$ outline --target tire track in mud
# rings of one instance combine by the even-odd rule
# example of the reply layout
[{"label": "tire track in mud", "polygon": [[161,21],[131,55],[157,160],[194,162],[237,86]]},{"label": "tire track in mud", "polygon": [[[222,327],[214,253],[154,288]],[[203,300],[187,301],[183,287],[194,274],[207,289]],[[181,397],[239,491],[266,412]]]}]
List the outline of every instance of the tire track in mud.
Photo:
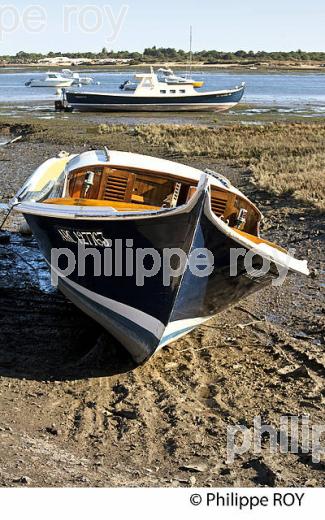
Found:
[{"label": "tire track in mud", "polygon": [[99,435],[104,435],[107,431],[107,419],[105,413],[105,408],[102,395],[97,390],[98,382],[95,380],[94,384],[89,388],[80,393],[79,392],[74,396],[76,401],[69,417],[70,423],[69,437],[81,444],[86,444],[88,440],[94,441]]}]

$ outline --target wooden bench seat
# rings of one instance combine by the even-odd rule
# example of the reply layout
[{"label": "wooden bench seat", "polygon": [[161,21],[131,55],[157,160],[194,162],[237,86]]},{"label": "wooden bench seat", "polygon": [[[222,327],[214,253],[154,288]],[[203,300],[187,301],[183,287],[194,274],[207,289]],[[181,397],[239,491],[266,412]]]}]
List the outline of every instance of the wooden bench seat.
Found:
[{"label": "wooden bench seat", "polygon": [[101,200],[92,199],[72,198],[55,198],[51,199],[48,199],[43,202],[46,204],[71,205],[72,206],[91,206],[96,207],[100,206],[105,207],[111,207],[118,211],[146,211],[159,210],[160,208],[159,206],[155,206],[136,203],[129,202],[131,203],[117,201]]}]

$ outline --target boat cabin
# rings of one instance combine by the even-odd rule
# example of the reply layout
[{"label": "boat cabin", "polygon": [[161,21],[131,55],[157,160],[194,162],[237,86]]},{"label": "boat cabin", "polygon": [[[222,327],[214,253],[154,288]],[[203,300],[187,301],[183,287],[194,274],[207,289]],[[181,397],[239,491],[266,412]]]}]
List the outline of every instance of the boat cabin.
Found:
[{"label": "boat cabin", "polygon": [[198,95],[193,85],[193,81],[187,81],[180,83],[175,83],[168,84],[165,79],[161,79],[158,75],[154,73],[152,68],[150,73],[135,74],[136,86],[134,93],[135,96],[158,96],[160,97],[165,95],[171,96]]}]

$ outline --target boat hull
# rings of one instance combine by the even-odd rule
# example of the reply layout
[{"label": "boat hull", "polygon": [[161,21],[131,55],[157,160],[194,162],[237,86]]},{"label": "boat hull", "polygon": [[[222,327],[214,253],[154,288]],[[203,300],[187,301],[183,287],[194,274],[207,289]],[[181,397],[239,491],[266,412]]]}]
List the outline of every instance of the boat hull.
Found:
[{"label": "boat hull", "polygon": [[[148,359],[160,348],[174,341],[229,306],[270,284],[276,275],[276,266],[272,265],[270,271],[265,276],[255,279],[247,275],[244,266],[240,263],[237,276],[230,276],[230,249],[240,247],[236,241],[228,236],[217,226],[211,213],[208,193],[204,192],[190,210],[153,217],[148,216],[106,220],[96,218],[75,220],[62,217],[44,216],[28,213],[25,217],[33,232],[48,263],[54,265],[50,255],[53,248],[68,248],[78,257],[78,240],[69,240],[76,236],[90,237],[99,235],[112,241],[111,250],[116,263],[117,240],[126,245],[126,239],[132,239],[134,250],[144,248],[154,249],[162,256],[165,249],[180,248],[188,258],[196,248],[207,248],[212,252],[214,260],[213,270],[208,276],[200,277],[193,275],[188,265],[166,286],[163,279],[163,268],[157,275],[145,279],[143,286],[139,286],[136,277],[114,272],[111,276],[94,276],[92,258],[86,266],[85,276],[79,276],[76,269],[66,277],[59,277],[59,289],[82,310],[106,328],[130,353],[138,364]],[[257,270],[264,260],[255,254],[254,266]],[[92,246],[103,255],[103,247]]]},{"label": "boat hull", "polygon": [[36,81],[32,81],[28,86],[36,88],[66,88],[70,87],[73,84],[71,79],[66,81],[57,81],[53,82],[45,81],[47,82]]},{"label": "boat hull", "polygon": [[[94,276],[93,264],[90,257],[90,265],[86,263],[86,274],[80,277],[76,269],[68,276],[58,278],[58,288],[80,308],[97,321],[116,337],[130,353],[136,362],[140,363],[151,356],[158,347],[169,321],[181,280],[181,274],[173,279],[171,284],[164,286],[162,269],[156,276],[146,278],[143,287],[138,283],[135,265],[133,275],[122,277],[119,271],[125,260],[123,248],[128,240],[132,240],[133,251],[153,249],[162,256],[164,249],[181,248],[187,255],[191,247],[202,202],[202,198],[191,211],[163,218],[144,218],[112,220],[73,220],[28,214],[25,217],[48,264],[54,268],[52,254],[55,249],[62,251],[67,248],[78,258],[78,238],[67,241],[67,237],[86,236],[100,236],[111,241],[112,261],[112,276],[105,276],[103,268],[101,276]],[[103,246],[92,246],[101,256],[102,267],[104,250]],[[145,261],[145,267],[150,258]]]},{"label": "boat hull", "polygon": [[171,111],[169,112],[186,111],[225,111],[236,105],[241,99],[244,93],[244,87],[227,92],[205,93],[193,95],[175,96],[138,96],[130,94],[123,94],[119,95],[113,94],[87,93],[66,92],[65,95],[66,102],[68,107],[80,111],[102,111],[100,112],[125,111],[131,112],[133,111],[160,112]]}]

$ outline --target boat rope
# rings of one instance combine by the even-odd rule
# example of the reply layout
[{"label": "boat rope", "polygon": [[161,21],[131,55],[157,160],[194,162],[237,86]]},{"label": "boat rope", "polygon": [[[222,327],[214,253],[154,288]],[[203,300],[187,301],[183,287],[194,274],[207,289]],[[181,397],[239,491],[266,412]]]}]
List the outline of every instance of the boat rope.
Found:
[{"label": "boat rope", "polygon": [[[11,212],[13,209],[18,203],[17,201],[16,203],[14,203],[9,206],[9,210],[5,216],[0,226],[0,231],[2,231],[3,227],[5,224],[11,213]],[[9,146],[7,145],[13,144],[21,140],[23,136],[23,134],[21,134],[3,144],[5,145],[3,146]]]},{"label": "boat rope", "polygon": [[[37,273],[38,273],[38,269],[24,258],[24,256],[17,251],[15,251],[11,253],[14,255],[15,255],[20,258],[22,262],[26,264],[28,267],[29,268],[33,270]],[[5,247],[6,248],[10,247],[10,244],[1,244],[1,247]]]},{"label": "boat rope", "polygon": [[8,219],[13,209],[18,203],[19,202],[15,203],[11,205],[10,204],[9,210],[5,216],[0,226],[0,231],[4,230],[3,229],[3,227]]},{"label": "boat rope", "polygon": [[[0,232],[2,232],[4,224],[5,224],[11,213],[14,208],[20,202],[16,202],[11,205],[0,226]],[[29,268],[33,269],[36,273],[37,271],[37,269],[26,260],[23,255],[22,255],[17,251],[15,251],[14,254],[20,258],[28,267]],[[1,247],[10,247],[10,244],[1,244]]]}]

